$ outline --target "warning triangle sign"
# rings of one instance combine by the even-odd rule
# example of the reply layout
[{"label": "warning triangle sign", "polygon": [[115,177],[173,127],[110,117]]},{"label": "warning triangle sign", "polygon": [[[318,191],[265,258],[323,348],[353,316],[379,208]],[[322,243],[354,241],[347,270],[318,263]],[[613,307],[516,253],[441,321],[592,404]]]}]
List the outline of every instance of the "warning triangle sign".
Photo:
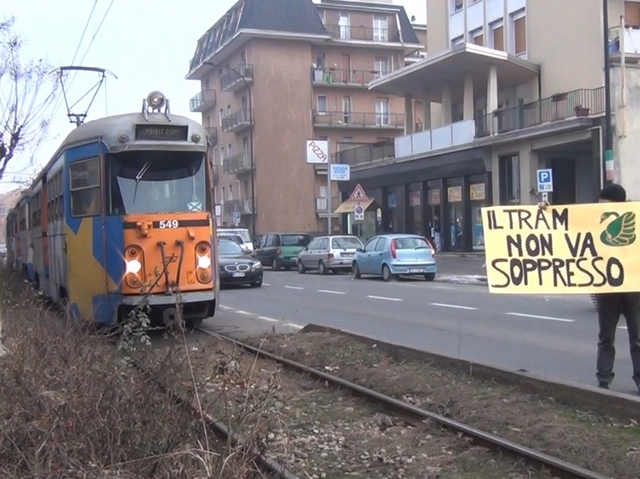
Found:
[{"label": "warning triangle sign", "polygon": [[362,202],[366,202],[368,201],[368,197],[360,184],[357,184],[351,195],[349,199],[351,201]]}]

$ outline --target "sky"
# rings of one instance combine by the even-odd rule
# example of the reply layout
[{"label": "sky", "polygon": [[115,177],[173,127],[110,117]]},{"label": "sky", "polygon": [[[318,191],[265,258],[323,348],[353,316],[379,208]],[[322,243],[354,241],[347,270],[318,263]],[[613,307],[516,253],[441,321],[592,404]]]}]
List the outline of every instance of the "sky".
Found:
[{"label": "sky", "polygon": [[[142,107],[142,101],[152,90],[161,90],[169,100],[172,113],[201,120],[201,114],[189,112],[189,99],[199,91],[199,82],[184,79],[198,40],[237,0],[109,0],[15,0],[0,3],[1,18],[16,17],[14,29],[25,41],[21,54],[26,59],[44,59],[54,67],[70,65],[78,48],[76,59],[72,64],[104,68],[113,73],[118,79],[108,76],[88,111],[87,121],[109,115],[139,111]],[[60,95],[47,139],[33,152],[26,152],[12,161],[0,186],[0,193],[19,186],[16,182],[27,179],[47,163],[65,137],[76,126],[69,122],[64,101]],[[73,104],[95,85],[99,77],[94,73],[79,73],[66,80],[68,101]],[[416,23],[426,23],[426,0],[394,0],[394,4],[403,5],[409,17],[416,15]],[[74,109],[82,114],[87,108],[90,94]],[[95,8],[91,20],[86,23],[95,1]],[[87,29],[80,43],[85,24]]]}]

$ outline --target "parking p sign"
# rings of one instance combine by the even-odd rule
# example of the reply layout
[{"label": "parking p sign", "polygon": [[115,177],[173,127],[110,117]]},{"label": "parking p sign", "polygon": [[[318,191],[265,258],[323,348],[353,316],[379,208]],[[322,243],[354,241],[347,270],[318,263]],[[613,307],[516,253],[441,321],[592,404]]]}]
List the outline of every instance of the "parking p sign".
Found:
[{"label": "parking p sign", "polygon": [[537,175],[538,193],[548,193],[553,192],[553,180],[552,169],[541,169],[537,171]]}]

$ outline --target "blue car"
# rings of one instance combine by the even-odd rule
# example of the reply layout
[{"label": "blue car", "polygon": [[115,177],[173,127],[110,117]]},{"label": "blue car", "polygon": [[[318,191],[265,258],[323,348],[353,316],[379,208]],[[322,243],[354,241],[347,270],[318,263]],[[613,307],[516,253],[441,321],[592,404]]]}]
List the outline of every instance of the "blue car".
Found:
[{"label": "blue car", "polygon": [[428,281],[434,281],[437,271],[437,266],[435,258],[435,251],[432,244],[422,236],[407,234],[388,234],[373,237],[361,248],[356,251],[352,267],[354,277],[359,280],[363,274],[382,276],[385,281],[389,281],[400,275],[407,276],[422,276]]}]

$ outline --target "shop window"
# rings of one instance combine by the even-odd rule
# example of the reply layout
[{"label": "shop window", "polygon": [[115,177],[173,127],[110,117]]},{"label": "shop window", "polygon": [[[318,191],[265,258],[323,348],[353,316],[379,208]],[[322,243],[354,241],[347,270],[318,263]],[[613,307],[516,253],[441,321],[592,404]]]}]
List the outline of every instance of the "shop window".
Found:
[{"label": "shop window", "polygon": [[507,204],[520,204],[521,199],[520,174],[520,164],[518,155],[511,155],[513,156],[500,157],[499,162],[500,203],[504,205]]},{"label": "shop window", "polygon": [[99,214],[101,208],[100,193],[100,163],[98,158],[78,162],[71,165],[70,171],[71,211],[73,217],[94,216]]}]

